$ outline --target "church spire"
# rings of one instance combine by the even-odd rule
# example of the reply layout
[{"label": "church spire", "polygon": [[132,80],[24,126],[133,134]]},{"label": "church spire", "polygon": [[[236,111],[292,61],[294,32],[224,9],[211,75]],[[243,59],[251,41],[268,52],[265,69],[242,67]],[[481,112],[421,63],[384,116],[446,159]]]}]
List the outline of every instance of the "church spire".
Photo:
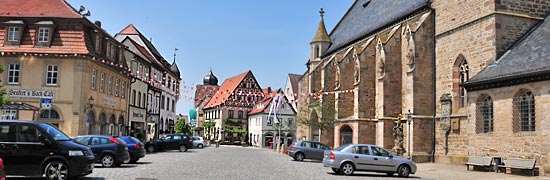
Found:
[{"label": "church spire", "polygon": [[320,42],[328,42],[330,43],[331,41],[328,35],[327,31],[325,27],[324,20],[324,18],[323,17],[325,12],[322,7],[319,12],[320,14],[320,18],[319,27],[318,25],[317,31],[314,37],[311,42],[311,43]]}]

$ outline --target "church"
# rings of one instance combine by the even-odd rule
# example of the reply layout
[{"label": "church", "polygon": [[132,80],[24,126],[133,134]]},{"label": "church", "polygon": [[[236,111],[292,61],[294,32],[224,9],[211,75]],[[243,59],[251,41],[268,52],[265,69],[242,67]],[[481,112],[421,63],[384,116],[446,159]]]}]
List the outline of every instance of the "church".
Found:
[{"label": "church", "polygon": [[[549,170],[548,156],[550,144],[546,135],[549,131],[548,113],[543,111],[548,99],[550,84],[547,80],[549,73],[548,60],[545,55],[550,44],[542,38],[550,35],[546,21],[550,3],[532,0],[512,1],[505,0],[491,1],[478,0],[468,1],[424,0],[356,0],[330,32],[326,30],[323,17],[325,11],[321,8],[319,25],[310,44],[310,56],[306,64],[307,70],[300,79],[299,92],[305,95],[298,99],[298,121],[316,120],[319,125],[302,125],[297,131],[297,138],[317,140],[334,147],[349,143],[361,143],[376,144],[392,150],[401,156],[411,158],[416,162],[464,163],[470,156],[480,156],[508,158],[535,159],[542,175]],[[325,104],[335,111],[326,111]],[[321,124],[333,124],[327,128]]]}]

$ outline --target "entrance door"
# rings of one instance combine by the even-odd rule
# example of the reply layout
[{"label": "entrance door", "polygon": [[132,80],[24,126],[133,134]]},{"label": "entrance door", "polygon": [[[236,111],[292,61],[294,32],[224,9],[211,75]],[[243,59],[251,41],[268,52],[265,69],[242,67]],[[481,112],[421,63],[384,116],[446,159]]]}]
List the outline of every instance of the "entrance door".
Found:
[{"label": "entrance door", "polygon": [[340,132],[340,145],[351,144],[352,142],[353,132],[350,126],[346,125],[345,125],[341,127]]}]

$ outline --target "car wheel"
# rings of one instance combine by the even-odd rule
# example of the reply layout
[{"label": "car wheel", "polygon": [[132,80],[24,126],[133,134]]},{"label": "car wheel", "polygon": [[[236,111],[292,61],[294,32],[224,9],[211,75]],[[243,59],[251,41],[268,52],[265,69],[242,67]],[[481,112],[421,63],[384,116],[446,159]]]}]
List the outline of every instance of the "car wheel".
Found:
[{"label": "car wheel", "polygon": [[410,171],[411,171],[409,166],[407,165],[401,165],[400,167],[399,165],[398,171],[399,172],[397,172],[400,177],[408,177],[410,175]]},{"label": "car wheel", "polygon": [[156,149],[155,146],[151,145],[147,147],[147,151],[151,153],[154,152],[155,152]]},{"label": "car wheel", "polygon": [[109,154],[104,155],[101,159],[101,164],[105,167],[113,167],[115,164],[115,160],[113,156]]},{"label": "car wheel", "polygon": [[127,160],[123,161],[123,163],[128,164],[128,163],[132,163],[132,160],[133,158],[131,154],[129,154],[129,157],[131,157]]},{"label": "car wheel", "polygon": [[340,170],[336,168],[332,168],[332,171],[337,174],[340,174]]},{"label": "car wheel", "polygon": [[187,147],[184,145],[180,145],[179,147],[179,151],[182,152],[187,152]]},{"label": "car wheel", "polygon": [[302,161],[306,158],[305,157],[303,153],[296,153],[295,157],[293,158],[297,161]]},{"label": "car wheel", "polygon": [[68,167],[65,163],[56,160],[48,163],[44,170],[44,172],[46,179],[51,180],[65,180],[69,178],[69,171]]},{"label": "car wheel", "polygon": [[345,175],[348,176],[353,174],[354,172],[354,165],[351,163],[347,162],[347,163],[342,164],[340,169],[340,173]]},{"label": "car wheel", "polygon": [[203,144],[198,144],[197,148],[198,147],[200,149],[204,148],[203,147]]}]

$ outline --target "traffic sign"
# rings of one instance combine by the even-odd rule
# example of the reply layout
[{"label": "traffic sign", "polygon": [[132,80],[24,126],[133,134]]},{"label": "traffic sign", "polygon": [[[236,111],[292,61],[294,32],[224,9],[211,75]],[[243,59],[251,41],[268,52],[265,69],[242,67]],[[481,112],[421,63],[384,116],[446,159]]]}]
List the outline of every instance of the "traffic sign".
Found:
[{"label": "traffic sign", "polygon": [[40,108],[43,109],[51,109],[52,101],[53,103],[52,99],[46,98],[42,98],[41,101]]}]

